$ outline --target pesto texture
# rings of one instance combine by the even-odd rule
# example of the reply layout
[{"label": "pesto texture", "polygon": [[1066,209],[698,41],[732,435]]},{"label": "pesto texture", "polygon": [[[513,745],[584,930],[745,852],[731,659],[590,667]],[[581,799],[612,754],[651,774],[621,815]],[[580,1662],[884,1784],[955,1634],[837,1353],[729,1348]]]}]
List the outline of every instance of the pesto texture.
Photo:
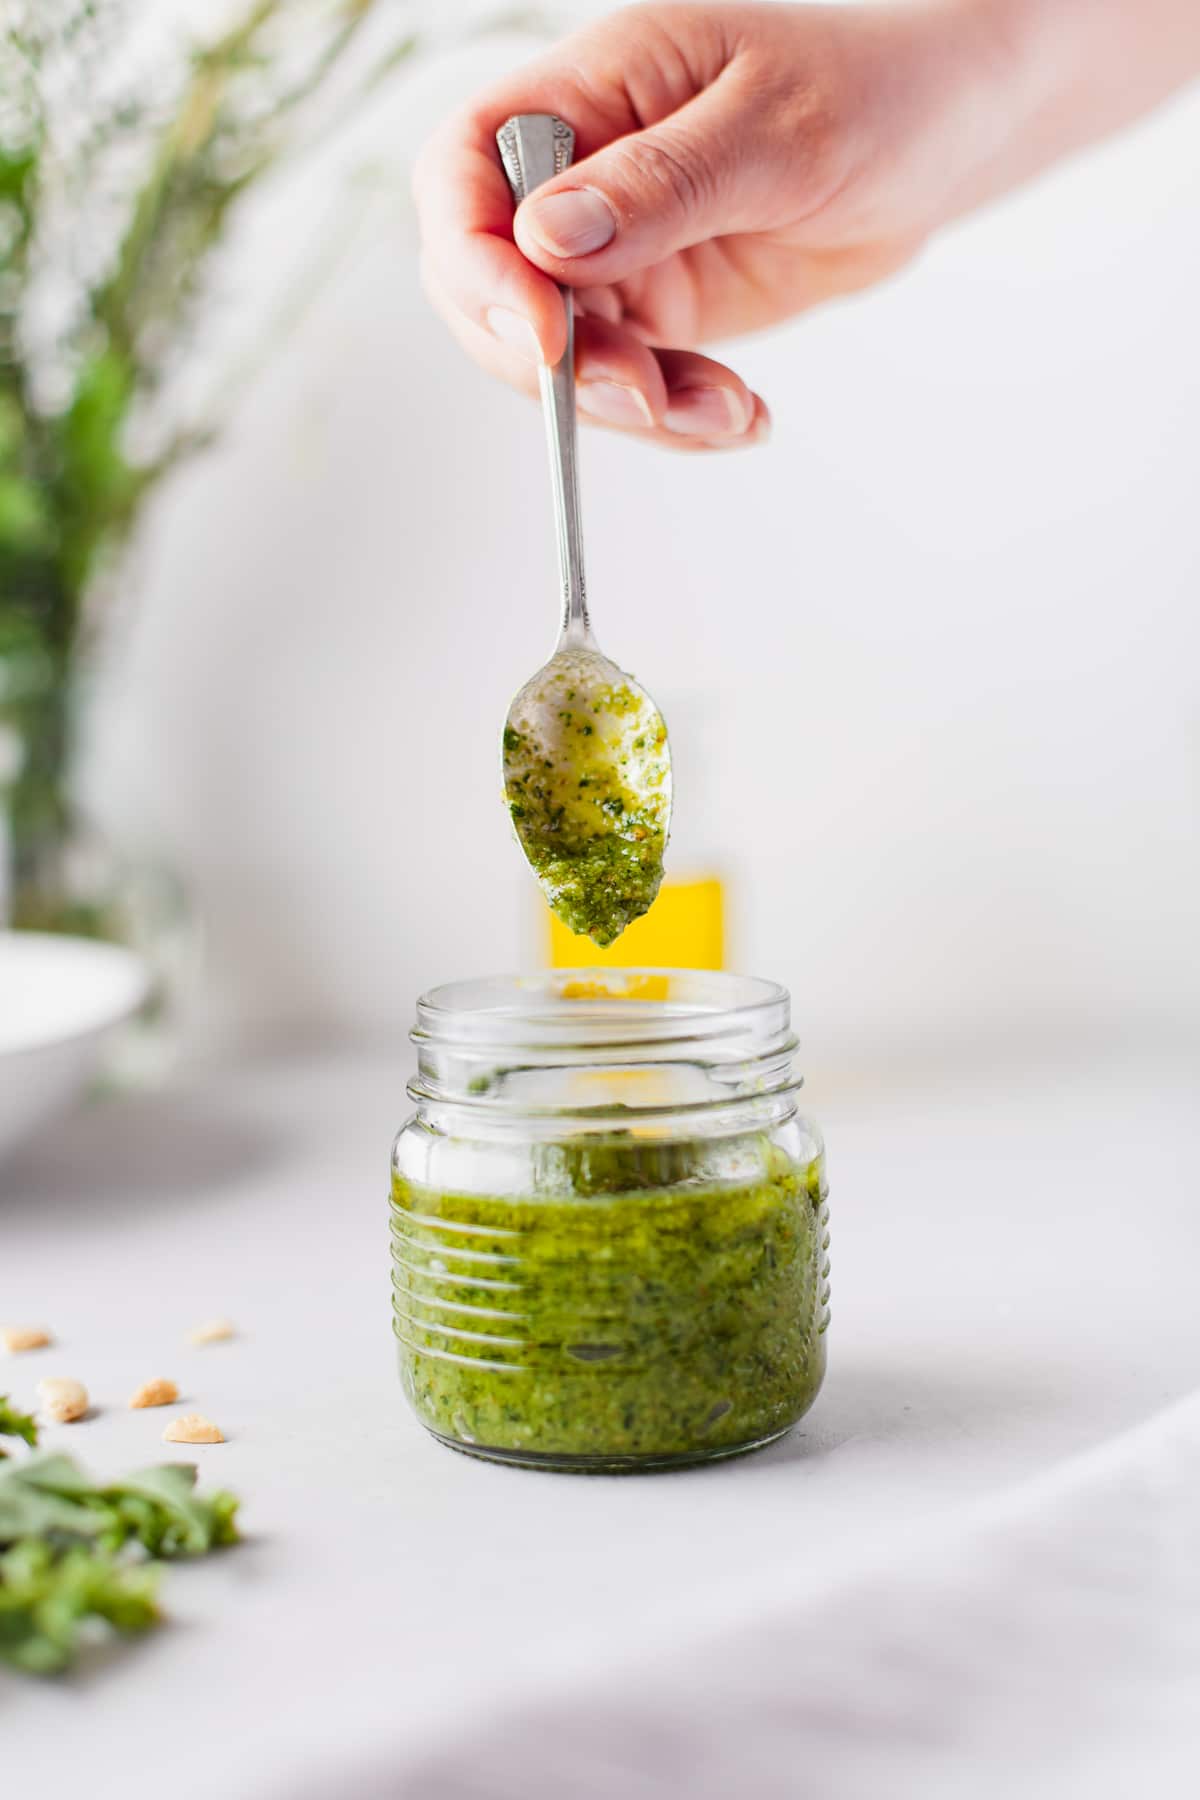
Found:
[{"label": "pesto texture", "polygon": [[651,906],[661,884],[671,805],[671,771],[665,724],[650,698],[605,658],[592,652],[561,653],[517,696],[503,735],[503,766],[506,802],[517,838],[554,911],[572,931],[606,947]]},{"label": "pesto texture", "polygon": [[727,1183],[697,1179],[702,1150],[679,1144],[650,1147],[629,1141],[541,1146],[531,1195],[489,1197],[434,1191],[396,1177],[393,1188],[394,1322],[405,1389],[419,1417],[433,1432],[461,1447],[522,1460],[609,1467],[693,1461],[750,1447],[788,1428],[811,1405],[823,1378],[827,1291],[826,1214],[821,1163],[797,1164],[765,1140],[758,1140],[758,1172]]}]

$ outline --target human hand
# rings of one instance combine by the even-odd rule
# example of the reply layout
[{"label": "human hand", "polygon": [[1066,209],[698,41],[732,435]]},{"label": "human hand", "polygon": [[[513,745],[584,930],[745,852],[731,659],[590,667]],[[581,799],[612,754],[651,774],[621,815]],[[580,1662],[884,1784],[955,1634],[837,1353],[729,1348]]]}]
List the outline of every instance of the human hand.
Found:
[{"label": "human hand", "polygon": [[[582,414],[675,448],[714,449],[754,444],[768,435],[768,409],[729,366],[698,353],[696,345],[767,326],[881,279],[911,259],[933,228],[987,190],[987,161],[1005,134],[1006,114],[996,77],[1005,50],[981,0],[913,0],[907,5],[654,5],[629,7],[570,38],[477,98],[439,130],[420,158],[415,183],[423,240],[423,273],[429,297],[461,343],[486,369],[526,391],[536,392],[536,363],[557,361],[566,343],[559,281],[575,290],[577,396]],[[520,112],[558,113],[576,130],[576,163],[514,211],[494,142],[504,118]]]}]

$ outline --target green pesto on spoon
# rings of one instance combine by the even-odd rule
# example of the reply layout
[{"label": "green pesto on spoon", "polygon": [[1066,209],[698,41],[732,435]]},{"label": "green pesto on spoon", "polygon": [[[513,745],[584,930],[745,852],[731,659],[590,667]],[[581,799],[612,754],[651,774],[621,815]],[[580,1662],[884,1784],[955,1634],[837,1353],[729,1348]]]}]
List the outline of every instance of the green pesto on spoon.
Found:
[{"label": "green pesto on spoon", "polygon": [[[590,628],[584,579],[577,460],[574,366],[574,318],[570,292],[564,289],[568,343],[558,364],[540,369],[540,387],[547,434],[562,587],[562,624],[554,656],[517,692],[506,718],[502,749],[505,798],[517,839],[553,910],[571,930],[605,947],[651,906],[661,884],[672,806],[672,775],[666,725],[647,692],[600,651]],[[511,117],[496,134],[503,166],[517,204],[542,183],[571,165],[575,134],[561,119],[541,114]]]}]

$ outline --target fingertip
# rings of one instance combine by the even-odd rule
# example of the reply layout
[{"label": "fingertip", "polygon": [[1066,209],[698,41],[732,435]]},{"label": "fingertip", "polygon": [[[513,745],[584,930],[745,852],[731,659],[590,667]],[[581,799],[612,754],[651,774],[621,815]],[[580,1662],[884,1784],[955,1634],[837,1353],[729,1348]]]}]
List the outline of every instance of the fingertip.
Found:
[{"label": "fingertip", "polygon": [[665,426],[652,434],[650,442],[680,454],[706,456],[713,453],[727,453],[759,447],[769,441],[771,433],[771,417],[765,402],[757,394],[752,394],[753,414],[748,428],[739,434],[720,433],[713,436],[678,432]]},{"label": "fingertip", "polygon": [[756,424],[758,399],[735,372],[719,362],[695,352],[659,349],[656,353],[666,383],[667,401],[663,422],[666,429],[682,437],[714,441],[741,440]]},{"label": "fingertip", "polygon": [[664,418],[666,428],[681,435],[709,438],[739,438],[749,430],[754,411],[737,391],[723,384],[685,389],[672,393]]},{"label": "fingertip", "polygon": [[425,260],[441,294],[471,322],[492,335],[509,350],[514,350],[534,362],[556,363],[566,349],[567,323],[563,299],[556,284],[530,265],[512,243],[485,233],[473,233],[457,239],[437,241],[426,245]]},{"label": "fingertip", "polygon": [[554,365],[566,351],[567,319],[563,298],[556,284],[529,266],[512,245],[492,242],[478,255],[476,276],[467,290],[468,307],[474,306],[476,319],[509,349],[517,349],[535,361]]},{"label": "fingertip", "polygon": [[485,323],[494,338],[506,348],[511,349],[525,360],[540,365],[545,359],[538,336],[529,320],[520,314],[505,307],[493,306],[485,311]]},{"label": "fingertip", "polygon": [[581,411],[591,419],[624,430],[639,432],[652,430],[656,422],[647,397],[637,387],[602,378],[580,381],[577,386],[577,397]]},{"label": "fingertip", "polygon": [[733,451],[758,447],[767,443],[771,437],[772,425],[770,413],[759,395],[751,394],[753,409],[750,423],[742,433],[732,436],[715,438],[704,444],[703,448],[721,451]]},{"label": "fingertip", "polygon": [[754,403],[754,415],[747,435],[753,443],[762,444],[769,441],[773,430],[773,420],[770,411],[762,397],[753,392],[751,396]]},{"label": "fingertip", "polygon": [[591,255],[609,245],[617,233],[617,219],[613,207],[604,194],[592,188],[575,186],[548,193],[539,191],[531,196],[518,208],[514,221],[514,237],[521,251],[542,267],[556,267]]},{"label": "fingertip", "polygon": [[653,352],[623,326],[595,316],[583,316],[576,321],[576,377],[582,410],[603,421],[642,431],[657,426],[665,413],[668,397],[660,366]]},{"label": "fingertip", "polygon": [[529,324],[540,350],[540,360],[550,365],[557,363],[564,353],[567,345],[568,323],[565,301],[556,284],[531,270],[529,274],[532,279],[525,292],[525,304],[519,309],[521,315]]}]

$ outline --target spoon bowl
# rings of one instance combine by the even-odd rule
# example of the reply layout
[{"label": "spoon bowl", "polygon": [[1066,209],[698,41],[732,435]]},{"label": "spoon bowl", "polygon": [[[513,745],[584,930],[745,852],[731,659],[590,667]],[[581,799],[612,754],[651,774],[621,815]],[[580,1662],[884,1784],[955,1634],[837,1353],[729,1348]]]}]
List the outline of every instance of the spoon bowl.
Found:
[{"label": "spoon bowl", "polygon": [[635,681],[594,647],[564,647],[519,691],[509,710],[502,743],[505,795],[516,836],[555,913],[572,930],[603,947],[613,942],[633,919],[647,911],[659,889],[670,822],[672,777],[665,721],[649,695]]}]

